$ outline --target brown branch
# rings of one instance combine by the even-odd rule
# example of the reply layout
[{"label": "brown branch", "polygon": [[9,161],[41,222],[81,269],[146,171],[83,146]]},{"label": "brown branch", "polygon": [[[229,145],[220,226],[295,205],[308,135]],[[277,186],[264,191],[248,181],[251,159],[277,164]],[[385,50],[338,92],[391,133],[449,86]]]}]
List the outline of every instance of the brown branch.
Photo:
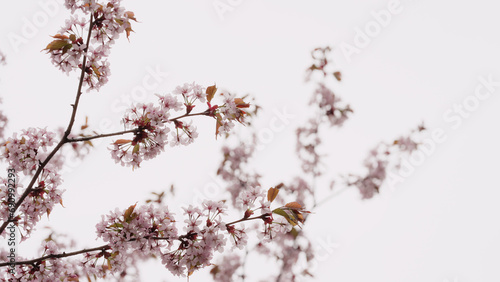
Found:
[{"label": "brown branch", "polygon": [[[69,253],[64,252],[59,254],[53,254],[44,256],[39,258],[23,261],[10,262],[0,263],[0,267],[12,265],[19,265],[32,264],[43,261],[43,260],[63,258],[91,252],[100,251],[104,251],[112,248],[107,244],[101,246],[87,249],[83,249],[78,251],[69,252]],[[168,240],[171,238],[163,237],[152,237],[147,239],[160,240]],[[137,240],[136,238],[132,238],[127,242],[132,242]]]},{"label": "brown branch", "polygon": [[259,216],[252,217],[246,218],[242,218],[240,219],[226,224],[226,226],[231,225],[233,225],[237,223],[251,220],[258,219],[263,219],[271,214],[269,213],[265,213],[267,214],[263,214]]},{"label": "brown branch", "polygon": [[[85,54],[83,58],[82,69],[80,76],[80,79],[74,104],[72,105],[73,109],[69,123],[64,135],[60,141],[44,161],[40,165],[34,175],[26,189],[22,195],[16,203],[13,209],[12,214],[16,211],[28,195],[32,192],[34,183],[42,171],[52,158],[67,141],[67,138],[70,133],[75,121],[75,118],[81,94],[82,85],[84,80],[87,56],[86,57],[86,52],[88,49],[89,44],[93,25],[93,16],[91,13],[90,23],[86,46],[85,50]],[[9,223],[14,219],[10,218],[0,226],[0,233],[1,235]]]},{"label": "brown branch", "polygon": [[64,252],[60,254],[53,254],[44,256],[39,258],[23,261],[0,263],[0,267],[4,266],[15,265],[33,264],[44,260],[61,258],[73,256],[84,253],[92,252],[97,251],[104,251],[110,248],[109,244],[107,244],[98,247],[76,251],[68,253]]},{"label": "brown branch", "polygon": [[[111,248],[109,244],[87,249],[84,249],[67,253],[65,252],[58,254],[54,254],[48,255],[33,259],[24,261],[8,262],[0,263],[0,267],[12,265],[21,265],[32,264],[46,260],[51,259],[55,259],[68,257],[91,252],[100,251],[104,251]],[[240,219],[226,224],[226,226],[233,225],[240,222],[252,220],[257,219],[261,219],[269,215],[268,213],[262,215],[254,217]],[[173,238],[163,237],[151,237],[149,238],[145,237],[146,239],[161,240],[170,240]],[[187,234],[172,239],[182,241],[186,236]],[[136,238],[131,238],[128,242],[136,241]]]},{"label": "brown branch", "polygon": [[75,138],[67,139],[68,144],[69,143],[76,142],[87,141],[100,138],[108,137],[126,134],[127,133],[135,133],[139,131],[139,128],[117,132],[105,134],[101,134],[92,136],[77,138]]},{"label": "brown branch", "polygon": [[[109,137],[126,134],[127,133],[136,133],[140,131],[140,129],[138,128],[128,130],[111,133],[97,135],[78,138],[75,138],[67,139],[67,143],[77,142],[88,141],[95,139]],[[164,123],[171,121],[177,120],[182,118],[187,117],[202,115],[207,115],[208,111],[203,111],[205,112],[201,112],[192,114],[186,114],[164,121]]]}]

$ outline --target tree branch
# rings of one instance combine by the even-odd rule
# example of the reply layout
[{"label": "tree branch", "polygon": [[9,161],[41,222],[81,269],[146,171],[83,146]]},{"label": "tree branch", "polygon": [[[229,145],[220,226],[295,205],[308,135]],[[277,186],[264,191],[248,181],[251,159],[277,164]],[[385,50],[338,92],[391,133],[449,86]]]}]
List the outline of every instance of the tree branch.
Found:
[{"label": "tree branch", "polygon": [[[32,264],[46,260],[51,259],[55,259],[68,257],[91,252],[100,251],[104,251],[112,248],[107,244],[102,246],[86,249],[84,249],[67,253],[65,252],[58,254],[54,254],[48,255],[33,259],[24,261],[8,262],[0,263],[0,267],[12,265],[21,265]],[[257,219],[261,219],[270,214],[267,213],[262,215],[254,217],[240,219],[226,224],[226,226],[235,224],[240,222],[252,220]],[[160,240],[168,240],[173,239],[166,237],[151,237],[147,239]],[[181,238],[185,237],[185,235],[182,235],[176,238],[173,238],[175,240],[182,240]],[[136,238],[131,238],[128,242],[136,241]]]},{"label": "tree branch", "polygon": [[[64,135],[60,141],[44,161],[40,165],[34,175],[26,189],[22,195],[16,203],[13,209],[12,214],[16,211],[28,195],[32,192],[34,183],[42,171],[52,158],[67,141],[67,138],[70,133],[72,128],[74,124],[76,114],[79,102],[82,92],[81,91],[84,79],[85,73],[87,56],[86,54],[90,40],[93,24],[93,16],[91,12],[89,30],[86,44],[85,53],[83,59],[82,68],[80,78],[74,105],[73,103],[73,109],[69,123]],[[0,226],[0,233],[1,235],[9,223],[14,219],[10,218]]]},{"label": "tree branch", "polygon": [[[136,128],[128,130],[111,133],[97,135],[78,138],[74,138],[68,139],[65,141],[68,143],[88,141],[95,139],[109,137],[126,134],[127,133],[135,133],[139,131],[141,129],[137,128]],[[186,117],[202,115],[207,115],[207,111],[204,112],[202,112],[191,114],[186,114],[164,121],[164,123],[171,121],[177,120]]]}]

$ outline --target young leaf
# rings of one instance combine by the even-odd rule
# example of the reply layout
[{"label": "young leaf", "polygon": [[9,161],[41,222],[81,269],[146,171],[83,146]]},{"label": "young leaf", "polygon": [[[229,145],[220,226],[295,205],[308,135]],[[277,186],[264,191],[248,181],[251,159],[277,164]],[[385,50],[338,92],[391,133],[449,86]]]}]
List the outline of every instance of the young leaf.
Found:
[{"label": "young leaf", "polygon": [[123,139],[119,139],[115,141],[114,144],[117,145],[121,145],[131,142],[132,140]]},{"label": "young leaf", "polygon": [[216,140],[219,133],[219,129],[222,124],[222,122],[221,124],[222,118],[221,116],[218,112],[216,115]]},{"label": "young leaf", "polygon": [[207,96],[206,97],[208,102],[210,103],[214,96],[217,90],[217,88],[215,84],[214,85],[207,87],[206,92]]},{"label": "young leaf", "polygon": [[289,203],[288,203],[284,206],[295,210],[301,209],[302,207],[299,203],[295,202],[291,202]]},{"label": "young leaf", "polygon": [[140,149],[140,145],[138,144],[136,144],[133,149],[132,153],[135,154],[137,154],[138,153]]},{"label": "young leaf", "polygon": [[249,104],[244,102],[244,100],[240,98],[235,98],[234,101],[236,105],[236,107],[241,108],[247,108],[251,105]]},{"label": "young leaf", "polygon": [[45,49],[42,50],[46,50],[50,51],[62,49],[62,48],[67,46],[71,46],[72,45],[65,40],[61,39],[59,40],[55,40],[49,43]]},{"label": "young leaf", "polygon": [[294,213],[289,210],[286,210],[279,208],[272,210],[273,213],[283,216],[292,226],[296,226],[298,223],[298,221]]},{"label": "young leaf", "polygon": [[267,198],[269,202],[273,202],[274,200],[277,196],[279,192],[279,188],[271,188],[268,190],[267,197]]},{"label": "young leaf", "polygon": [[53,38],[60,39],[68,39],[68,36],[59,34],[55,34],[57,35],[52,36]]},{"label": "young leaf", "polygon": [[338,72],[334,72],[333,74],[335,78],[339,81],[341,81],[341,73],[337,71]]},{"label": "young leaf", "polygon": [[133,12],[131,11],[126,11],[124,14],[126,17],[137,22],[137,21]]},{"label": "young leaf", "polygon": [[130,222],[134,217],[133,216],[133,212],[137,204],[137,203],[131,206],[126,210],[124,214],[124,218],[126,222]]}]

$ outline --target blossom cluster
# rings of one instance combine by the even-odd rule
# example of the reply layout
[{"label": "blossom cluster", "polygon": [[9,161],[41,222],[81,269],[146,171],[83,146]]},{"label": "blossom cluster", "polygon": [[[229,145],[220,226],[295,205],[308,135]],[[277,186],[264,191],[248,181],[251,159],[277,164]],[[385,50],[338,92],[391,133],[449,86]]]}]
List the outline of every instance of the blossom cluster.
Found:
[{"label": "blossom cluster", "polygon": [[273,240],[273,248],[268,250],[267,257],[275,258],[281,265],[279,274],[269,279],[270,280],[279,282],[298,281],[302,277],[312,276],[312,273],[309,272],[312,266],[312,263],[315,256],[313,246],[304,232],[295,232],[297,233],[287,232]]},{"label": "blossom cluster", "polygon": [[21,229],[26,231],[26,235],[29,235],[43,215],[47,214],[48,217],[56,204],[63,204],[62,197],[64,190],[58,189],[62,182],[62,180],[57,169],[52,165],[48,164],[42,171],[39,176],[35,185],[32,189],[27,198],[21,203],[18,213],[17,220],[17,224]]},{"label": "blossom cluster", "polygon": [[312,196],[314,196],[314,192],[310,184],[305,180],[301,177],[297,176],[287,185],[284,185],[283,188],[286,191],[287,195],[291,195],[295,198],[297,202],[303,206],[307,205],[306,204],[306,199],[308,199]]},{"label": "blossom cluster", "polygon": [[[257,200],[260,205],[257,209],[261,209],[261,214],[271,213],[269,206],[270,202],[266,201],[266,196],[260,186],[252,187],[248,189],[241,192],[236,201],[237,205],[238,206],[247,211],[252,210],[256,205]],[[246,215],[244,216],[248,217],[251,215]]]},{"label": "blossom cluster", "polygon": [[307,124],[303,126],[296,129],[296,152],[297,156],[301,162],[302,169],[305,173],[309,173],[315,176],[320,176],[322,173],[320,166],[321,157],[317,150],[321,143],[321,139],[319,136],[319,128],[320,124],[318,119],[311,118]]},{"label": "blossom cluster", "polygon": [[255,135],[251,142],[241,142],[237,145],[232,147],[226,145],[221,149],[224,156],[223,160],[220,164],[217,173],[227,184],[226,190],[230,193],[233,206],[238,209],[242,209],[242,206],[238,203],[238,199],[241,193],[249,190],[255,187],[259,187],[260,174],[247,169],[248,163],[255,151]]},{"label": "blossom cluster", "polygon": [[[56,154],[50,163],[46,164],[40,172],[29,193],[19,207],[18,214],[15,218],[16,224],[24,233],[25,239],[32,232],[36,224],[41,218],[45,214],[49,215],[56,204],[62,204],[62,196],[63,190],[58,188],[62,182],[59,172],[63,162],[63,158],[61,154]],[[9,162],[9,167],[15,170],[17,174],[23,173],[28,176],[33,175],[48,156],[50,147],[55,143],[55,133],[42,129],[28,128],[30,129],[24,130],[18,135],[16,133],[5,142],[2,157]],[[7,192],[7,185],[3,179],[0,185],[0,194],[5,196]],[[16,183],[16,193],[19,194],[24,191],[22,183]],[[0,204],[5,207],[2,211],[7,211],[7,197],[1,197],[6,200]],[[1,219],[7,220],[7,214],[2,212],[0,215]]]},{"label": "blossom cluster", "polygon": [[227,208],[222,202],[208,201],[204,201],[201,208],[190,206],[184,209],[184,214],[188,217],[185,221],[185,228],[184,226],[185,235],[179,236],[180,242],[176,250],[162,253],[162,262],[169,271],[175,275],[182,276],[190,275],[197,270],[210,265],[215,251],[222,252],[227,240],[223,234],[226,230],[226,226],[222,220],[221,215],[225,213]]},{"label": "blossom cluster", "polygon": [[[102,2],[93,0],[66,0],[65,3],[66,8],[70,9],[73,15],[64,25],[57,35],[53,36],[55,40],[49,43],[45,49],[50,54],[52,62],[61,70],[67,74],[76,69],[81,69],[85,67],[84,71],[85,72],[84,83],[88,86],[88,90],[94,89],[99,90],[101,86],[107,83],[110,73],[108,58],[111,47],[121,34],[125,32],[128,36],[132,30],[131,26],[131,22],[136,20],[133,13],[120,6],[120,0],[111,0]],[[91,26],[90,37],[87,41],[85,36]],[[82,63],[82,58],[85,56],[87,60],[85,66]],[[81,16],[87,16],[91,14],[90,20],[87,20]],[[86,42],[89,42],[88,47]]]},{"label": "blossom cluster", "polygon": [[4,149],[1,156],[8,161],[11,168],[15,169],[18,172],[23,172],[27,175],[32,174],[34,170],[36,170],[39,164],[44,161],[48,154],[47,152],[50,146],[54,145],[55,139],[55,133],[43,129],[29,128],[28,130],[23,130],[19,136],[15,132],[13,137],[8,138],[4,145]]},{"label": "blossom cluster", "polygon": [[420,143],[419,139],[421,134],[420,133],[426,129],[422,124],[417,130],[412,130],[408,135],[399,137],[392,143],[381,142],[374,148],[370,152],[364,161],[364,165],[367,171],[365,175],[360,176],[350,175],[347,184],[358,188],[361,194],[363,199],[368,199],[373,197],[377,193],[379,193],[379,189],[386,179],[390,168],[399,168],[403,155],[409,155],[417,149]]},{"label": "blossom cluster", "polygon": [[127,259],[133,258],[138,259],[145,259],[152,255],[159,256],[161,248],[169,248],[172,243],[177,237],[177,230],[173,216],[165,207],[156,207],[152,205],[141,206],[137,208],[135,204],[124,211],[115,210],[101,220],[96,226],[96,230],[97,236],[109,244],[109,250],[103,250],[100,255],[88,255],[86,259],[82,264],[89,271],[96,275],[105,275],[102,269],[96,268],[95,259],[101,257],[113,266],[111,271],[115,273],[123,271],[127,266]]},{"label": "blossom cluster", "polygon": [[[14,269],[14,273],[9,273],[8,268],[4,267],[1,271],[6,273],[2,277],[8,277],[9,280],[6,279],[1,281],[18,281],[23,282],[27,281],[40,282],[65,281],[78,281],[79,276],[76,270],[76,265],[73,261],[67,260],[56,259],[52,260],[45,260],[31,264],[20,265],[16,265]],[[48,249],[51,252],[58,253],[58,251],[50,241],[43,243],[44,247]],[[22,260],[22,257],[17,257],[17,259]]]},{"label": "blossom cluster", "polygon": [[344,122],[348,119],[348,115],[353,112],[349,105],[343,106],[339,106],[341,99],[333,93],[334,92],[323,83],[318,83],[318,86],[314,93],[310,102],[311,105],[316,105],[321,112],[322,110],[323,116],[327,117],[328,121],[330,122],[330,126],[342,126]]},{"label": "blossom cluster", "polygon": [[[180,120],[190,116],[202,115],[214,118],[216,122],[216,135],[227,133],[233,127],[235,121],[244,123],[245,112],[241,109],[250,106],[240,98],[236,98],[232,95],[223,93],[223,103],[219,105],[211,103],[217,89],[213,85],[206,88],[193,82],[176,87],[172,94],[158,95],[158,104],[138,104],[127,111],[122,121],[126,129],[134,132],[134,139],[119,139],[112,144],[111,153],[113,159],[125,166],[139,167],[141,162],[155,157],[162,152],[167,144],[171,146],[186,145],[193,143],[198,134],[192,121]],[[207,102],[207,109],[201,112],[193,113],[197,101]],[[172,113],[177,113],[178,117],[172,117]]]},{"label": "blossom cluster", "polygon": [[311,55],[313,62],[306,72],[306,81],[311,80],[313,73],[320,73],[323,79],[333,74],[336,80],[341,81],[341,73],[334,70],[331,61],[334,61],[330,57],[330,53],[333,49],[329,46],[324,47],[320,47],[316,48],[311,51]]},{"label": "blossom cluster", "polygon": [[137,129],[133,139],[120,139],[114,142],[111,151],[112,158],[123,165],[128,165],[134,167],[139,167],[142,160],[146,160],[151,159],[158,155],[164,148],[167,143],[167,134],[170,130],[165,124],[168,120],[168,113],[151,103],[149,104],[138,104],[127,112],[123,120],[126,129]]},{"label": "blossom cluster", "polygon": [[322,175],[321,162],[321,156],[317,149],[321,145],[320,130],[320,126],[326,123],[331,127],[342,127],[345,122],[353,111],[349,105],[342,105],[341,99],[327,86],[328,78],[330,74],[338,81],[342,80],[340,72],[335,72],[331,70],[332,65],[327,57],[332,48],[328,47],[314,49],[311,55],[315,62],[307,69],[307,80],[311,79],[312,74],[317,72],[321,73],[321,81],[317,83],[317,87],[313,93],[309,103],[315,115],[310,118],[304,126],[297,128],[296,133],[296,153],[301,162],[302,169],[305,173],[313,175],[315,177]]},{"label": "blossom cluster", "polygon": [[226,282],[230,282],[235,281],[234,276],[236,272],[242,265],[241,260],[239,256],[235,254],[229,254],[231,255],[224,256],[222,260],[219,260],[219,263],[215,265],[211,270],[210,273],[213,277],[214,281]]}]

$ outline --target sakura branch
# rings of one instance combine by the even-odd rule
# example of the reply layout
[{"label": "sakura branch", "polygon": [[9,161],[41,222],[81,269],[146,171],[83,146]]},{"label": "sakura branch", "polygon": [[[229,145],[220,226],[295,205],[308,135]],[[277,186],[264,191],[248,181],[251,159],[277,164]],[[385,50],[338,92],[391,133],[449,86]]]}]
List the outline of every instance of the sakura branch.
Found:
[{"label": "sakura branch", "polygon": [[[80,98],[84,77],[87,58],[85,54],[83,57],[81,73],[76,96],[75,101],[68,126],[62,138],[47,156],[37,154],[39,150],[46,152],[48,147],[54,143],[53,134],[48,134],[45,129],[38,131],[32,128],[24,132],[24,136],[18,140],[16,134],[5,143],[6,149],[3,156],[16,171],[22,171],[27,175],[34,174],[29,184],[24,191],[13,207],[9,206],[9,203],[1,202],[9,208],[2,209],[2,211],[7,210],[11,213],[16,212],[23,202],[33,191],[33,186],[53,157],[66,142],[74,124],[76,114]],[[10,222],[14,221],[18,227],[21,223],[28,235],[40,217],[45,212],[50,213],[51,208],[55,205],[56,201],[61,202],[60,196],[61,192],[54,187],[61,182],[56,171],[58,167],[50,166],[46,171],[44,180],[38,180],[39,184],[36,188],[41,193],[35,193],[31,199],[33,205],[25,204],[24,218],[19,215],[13,219],[6,217],[5,213],[0,214],[1,218],[4,222],[0,227],[0,236]],[[89,43],[92,31],[93,23],[91,14],[90,19],[88,34],[86,42]],[[46,189],[45,182],[48,176],[51,176],[50,181],[53,185],[50,190]],[[54,197],[48,198],[42,198],[47,191],[52,192]],[[40,208],[40,198],[45,200]],[[6,189],[2,189],[1,194],[6,193]],[[28,137],[30,142],[26,143],[26,137]]]},{"label": "sakura branch", "polygon": [[[306,80],[316,82],[309,105],[312,115],[296,132],[297,140],[296,152],[302,172],[292,179],[288,179],[266,190],[262,189],[260,172],[252,168],[251,163],[255,150],[256,138],[249,138],[235,146],[225,146],[222,151],[223,157],[217,173],[226,183],[229,198],[218,201],[205,200],[200,206],[189,206],[184,208],[181,216],[177,216],[167,206],[165,193],[156,193],[157,200],[148,200],[146,205],[135,204],[123,210],[117,209],[111,211],[96,224],[97,239],[101,241],[97,247],[78,248],[60,243],[56,236],[51,235],[43,242],[38,256],[30,259],[19,257],[17,261],[0,263],[1,279],[19,281],[69,281],[128,278],[138,280],[138,263],[150,258],[157,258],[174,276],[190,277],[203,268],[212,267],[210,272],[217,281],[231,281],[238,270],[242,279],[246,278],[245,263],[251,249],[277,261],[276,271],[269,280],[282,281],[294,281],[313,274],[308,271],[314,256],[313,246],[304,227],[311,212],[307,207],[313,210],[331,198],[318,202],[316,198],[316,179],[325,176],[325,168],[322,135],[325,129],[342,128],[353,112],[350,106],[331,90],[331,85],[341,81],[341,73],[335,70],[329,59],[330,47],[313,49],[312,55],[313,63],[306,71]],[[31,235],[42,216],[52,214],[55,205],[63,203],[63,196],[61,169],[67,157],[62,151],[70,146],[80,158],[88,152],[94,139],[124,136],[112,141],[109,148],[112,159],[123,166],[139,168],[143,161],[153,159],[169,147],[192,144],[199,137],[194,119],[205,116],[213,120],[215,137],[227,136],[237,124],[248,125],[253,107],[245,97],[240,97],[211,85],[206,87],[194,82],[177,86],[171,93],[157,94],[155,102],[136,104],[126,111],[121,121],[125,129],[115,132],[91,132],[87,117],[79,133],[75,130],[80,101],[84,91],[97,91],[107,83],[110,77],[109,54],[114,43],[124,33],[128,38],[133,31],[131,24],[137,21],[133,12],[126,11],[118,0],[66,0],[65,5],[71,12],[71,17],[43,50],[48,53],[53,64],[67,75],[79,70],[77,91],[67,127],[58,129],[58,134],[45,128],[30,128],[18,132],[3,143],[2,158],[16,173],[16,179],[27,178],[29,184],[18,183],[14,203],[6,202],[8,181],[0,178],[0,221],[0,235],[7,236],[5,229],[9,224],[20,230],[23,241]],[[409,135],[398,138],[393,142],[381,143],[373,150],[364,163],[366,174],[350,174],[344,178],[346,187],[357,187],[364,200],[373,197],[384,183],[387,169],[392,165],[398,166],[398,157],[403,153],[411,153],[419,144],[416,136],[423,130],[422,126]],[[226,254],[225,258],[214,264],[216,253]],[[236,216],[228,222],[230,205]],[[238,250],[245,250],[243,259],[236,256]],[[5,258],[6,251],[0,248],[0,255]],[[5,267],[13,265],[15,270],[11,272]]]},{"label": "sakura branch", "polygon": [[[197,270],[209,265],[214,251],[223,252],[228,238],[232,243],[234,247],[242,248],[246,243],[246,235],[244,228],[235,226],[245,221],[262,220],[266,226],[265,230],[270,230],[273,223],[272,213],[280,214],[291,223],[296,224],[301,221],[300,216],[303,209],[292,203],[274,210],[261,209],[261,216],[250,217],[247,211],[241,219],[227,223],[223,223],[222,216],[226,214],[227,208],[223,202],[204,201],[201,207],[189,207],[184,209],[184,213],[187,217],[183,235],[179,235],[174,216],[165,206],[151,204],[138,207],[136,204],[123,211],[115,210],[105,217],[96,225],[97,236],[108,244],[71,252],[61,252],[58,244],[51,238],[45,242],[42,248],[44,254],[38,258],[15,262],[16,268],[16,279],[23,278],[29,280],[44,279],[48,277],[64,277],[74,279],[89,277],[104,277],[110,274],[124,272],[131,261],[143,260],[153,256],[162,258],[162,262],[173,274],[181,276],[189,276]],[[267,194],[268,207],[277,194],[277,190],[270,188]],[[82,260],[70,261],[61,259],[84,254]],[[259,198],[264,201],[265,194],[259,193],[253,196],[253,202]],[[10,263],[0,263],[0,267],[8,265]]]},{"label": "sakura branch", "polygon": [[[133,139],[120,139],[112,143],[111,154],[115,161],[134,168],[139,166],[142,160],[151,159],[163,151],[166,144],[173,146],[191,144],[198,135],[192,121],[184,121],[187,117],[206,116],[215,119],[215,136],[228,134],[236,122],[245,123],[246,109],[250,107],[248,103],[228,92],[221,93],[222,104],[215,104],[217,89],[215,85],[206,88],[194,83],[177,87],[172,94],[158,95],[158,104],[138,104],[127,111],[122,121],[126,130],[119,132],[88,135],[72,133],[83,87],[87,86],[87,91],[98,90],[109,80],[109,65],[106,58],[111,46],[121,33],[125,32],[128,36],[132,30],[130,20],[135,20],[134,14],[120,7],[120,1],[113,0],[103,4],[93,1],[66,1],[66,5],[74,15],[48,45],[45,49],[57,67],[67,74],[80,68],[80,78],[68,126],[60,131],[60,141],[56,143],[56,134],[45,129],[30,128],[12,136],[4,144],[2,155],[12,169],[32,179],[24,190],[22,184],[18,183],[16,192],[24,191],[15,204],[5,201],[0,202],[3,207],[0,214],[3,223],[0,229],[0,235],[9,223],[20,229],[23,239],[27,239],[42,216],[51,213],[56,203],[62,203],[61,177],[58,172],[64,163],[64,156],[60,153],[64,145],[70,143],[77,154],[83,149],[78,143],[92,146],[91,140],[133,133]],[[93,248],[70,252],[59,252],[59,245],[49,239],[44,243],[41,258],[0,264],[0,266],[15,265],[15,271],[6,271],[4,276],[12,279],[31,281],[76,280],[80,277],[104,278],[109,274],[125,274],[127,267],[151,256],[161,257],[166,267],[175,275],[190,275],[195,271],[209,265],[214,250],[222,251],[225,243],[223,232],[228,233],[236,247],[240,247],[246,244],[246,235],[243,228],[234,225],[259,218],[269,225],[270,213],[255,217],[248,217],[226,224],[221,221],[221,214],[225,213],[222,203],[204,202],[204,207],[208,212],[192,207],[186,209],[188,227],[184,235],[178,235],[173,217],[164,206],[157,207],[145,206],[135,209],[135,204],[123,213],[116,211],[97,225],[97,235],[108,244]],[[192,112],[197,103],[207,103],[206,111]],[[2,179],[1,196],[6,200],[7,186],[6,179]],[[84,260],[74,261],[65,259],[84,253]],[[199,226],[199,217],[206,217],[206,226]],[[82,132],[89,127],[88,118],[81,128]],[[175,240],[179,241],[177,248],[170,252]],[[90,20],[85,20],[77,14],[86,15]],[[85,31],[87,35],[85,42],[82,36]],[[15,213],[15,217],[8,216]]]}]

